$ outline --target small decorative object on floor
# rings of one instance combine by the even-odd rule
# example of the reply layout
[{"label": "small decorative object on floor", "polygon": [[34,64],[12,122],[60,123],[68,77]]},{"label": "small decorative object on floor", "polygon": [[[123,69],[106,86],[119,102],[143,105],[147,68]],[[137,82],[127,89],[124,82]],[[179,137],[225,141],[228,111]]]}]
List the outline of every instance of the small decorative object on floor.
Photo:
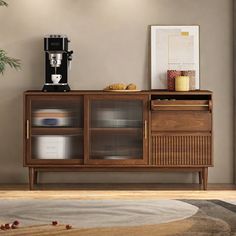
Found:
[{"label": "small decorative object on floor", "polygon": [[19,225],[19,221],[15,220],[13,223],[13,225],[18,226]]},{"label": "small decorative object on floor", "polygon": [[52,221],[52,225],[54,226],[58,225],[58,222],[56,221]]},{"label": "small decorative object on floor", "polygon": [[175,79],[175,90],[178,91],[189,91],[189,76],[177,76]]},{"label": "small decorative object on floor", "polygon": [[71,225],[66,225],[66,229],[68,230],[73,228],[72,227]]},{"label": "small decorative object on floor", "polygon": [[2,230],[4,230],[17,229],[19,224],[19,221],[15,220],[12,224],[6,223],[1,225],[0,228]]},{"label": "small decorative object on floor", "polygon": [[13,224],[11,225],[11,229],[17,229],[17,226]]},{"label": "small decorative object on floor", "polygon": [[6,223],[5,225],[5,229],[10,229],[11,228],[9,223]]}]

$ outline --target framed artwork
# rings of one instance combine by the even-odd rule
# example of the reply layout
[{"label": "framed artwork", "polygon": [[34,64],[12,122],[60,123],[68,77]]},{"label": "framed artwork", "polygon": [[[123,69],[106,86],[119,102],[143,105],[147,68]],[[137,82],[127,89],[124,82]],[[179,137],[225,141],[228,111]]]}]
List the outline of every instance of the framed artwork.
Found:
[{"label": "framed artwork", "polygon": [[199,25],[187,26],[178,26],[151,26],[151,89],[167,89],[168,87],[167,79],[168,75],[178,74],[186,75],[190,77],[190,90],[200,89],[199,66]]}]

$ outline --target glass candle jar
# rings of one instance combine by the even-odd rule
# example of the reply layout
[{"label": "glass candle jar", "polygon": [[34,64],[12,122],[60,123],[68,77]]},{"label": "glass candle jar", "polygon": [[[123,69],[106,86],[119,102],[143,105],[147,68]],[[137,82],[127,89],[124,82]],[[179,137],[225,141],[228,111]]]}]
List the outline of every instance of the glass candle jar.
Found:
[{"label": "glass candle jar", "polygon": [[189,76],[177,76],[175,79],[175,90],[178,91],[189,91]]}]

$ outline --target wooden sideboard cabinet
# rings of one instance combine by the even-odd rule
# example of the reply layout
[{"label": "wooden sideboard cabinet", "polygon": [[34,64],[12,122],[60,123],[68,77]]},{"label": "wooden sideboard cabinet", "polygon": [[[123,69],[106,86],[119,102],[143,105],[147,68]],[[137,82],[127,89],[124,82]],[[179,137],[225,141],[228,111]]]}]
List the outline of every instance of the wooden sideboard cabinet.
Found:
[{"label": "wooden sideboard cabinet", "polygon": [[25,91],[24,96],[24,166],[29,168],[29,185],[31,190],[38,183],[38,172],[55,171],[191,171],[199,173],[199,183],[203,184],[203,188],[207,190],[208,167],[213,166],[212,147],[212,93],[208,91],[176,92],[155,91],[125,92],[81,91],[74,91],[63,93],[55,93],[35,91]]}]

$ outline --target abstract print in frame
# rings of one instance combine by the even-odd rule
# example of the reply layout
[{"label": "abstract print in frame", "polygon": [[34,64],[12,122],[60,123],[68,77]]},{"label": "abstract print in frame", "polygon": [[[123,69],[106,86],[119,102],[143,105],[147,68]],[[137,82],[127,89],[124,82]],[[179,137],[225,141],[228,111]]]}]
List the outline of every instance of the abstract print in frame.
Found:
[{"label": "abstract print in frame", "polygon": [[[190,79],[193,79],[194,86],[192,87],[195,89],[200,89],[199,60],[199,25],[192,25],[190,26],[151,26],[151,89],[167,89],[167,70],[182,71],[190,75]],[[191,78],[191,74],[194,74],[194,78]]]}]

